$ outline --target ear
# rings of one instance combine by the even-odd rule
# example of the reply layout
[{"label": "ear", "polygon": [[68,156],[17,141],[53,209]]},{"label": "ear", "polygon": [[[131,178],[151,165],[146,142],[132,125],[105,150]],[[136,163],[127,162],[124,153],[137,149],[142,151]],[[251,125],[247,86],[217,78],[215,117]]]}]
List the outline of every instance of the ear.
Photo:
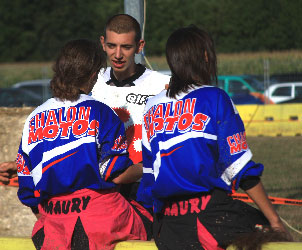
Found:
[{"label": "ear", "polygon": [[145,45],[145,41],[141,39],[138,43],[137,45],[136,54],[140,53],[143,49]]},{"label": "ear", "polygon": [[105,50],[105,40],[104,36],[101,36],[100,39],[100,41],[102,45],[104,52]]}]

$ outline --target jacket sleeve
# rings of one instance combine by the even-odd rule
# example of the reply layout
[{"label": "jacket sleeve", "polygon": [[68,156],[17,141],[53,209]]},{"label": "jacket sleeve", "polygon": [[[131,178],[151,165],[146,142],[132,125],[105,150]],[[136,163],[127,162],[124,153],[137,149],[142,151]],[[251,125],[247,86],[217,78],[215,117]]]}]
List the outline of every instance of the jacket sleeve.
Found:
[{"label": "jacket sleeve", "polygon": [[218,164],[218,170],[220,177],[229,188],[230,191],[232,187],[238,189],[241,179],[247,178],[249,176],[261,176],[263,169],[263,164],[257,164],[251,160],[252,158],[252,153],[248,146],[243,122],[235,106],[225,92],[221,92],[218,103],[217,112],[217,133],[219,157]]},{"label": "jacket sleeve", "polygon": [[31,163],[29,155],[25,153],[23,148],[22,147],[22,140],[25,140],[25,138],[22,138],[18,152],[16,161],[17,165],[17,169],[19,186],[18,193],[17,192],[18,197],[23,204],[30,207],[36,207],[39,203],[39,193],[36,191],[35,193],[35,187],[33,179],[31,172]]},{"label": "jacket sleeve", "polygon": [[155,180],[153,168],[153,157],[152,155],[150,143],[147,136],[148,124],[147,120],[143,119],[142,130],[142,144],[143,166],[143,176],[141,181],[139,187],[137,195],[137,200],[141,202],[146,208],[152,208],[153,204],[153,201],[151,191],[152,187],[155,182]]},{"label": "jacket sleeve", "polygon": [[101,134],[98,138],[98,145],[100,146],[99,155],[99,168],[101,176],[105,181],[110,181],[124,171],[133,164],[133,163],[129,157],[128,149],[128,145],[127,141],[123,122],[119,119],[117,115],[108,107],[106,114],[103,114],[102,119],[106,119],[105,127],[100,126]]}]

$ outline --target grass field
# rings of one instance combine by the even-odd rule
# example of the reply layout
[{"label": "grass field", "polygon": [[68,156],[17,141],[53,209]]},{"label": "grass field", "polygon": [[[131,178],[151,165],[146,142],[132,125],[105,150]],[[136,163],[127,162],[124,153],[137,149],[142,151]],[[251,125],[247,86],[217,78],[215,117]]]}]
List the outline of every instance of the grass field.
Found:
[{"label": "grass field", "polygon": [[[218,60],[218,75],[229,74],[247,74],[264,75],[264,68],[265,62],[269,62],[268,69],[270,74],[277,73],[289,73],[302,72],[302,51],[285,51],[281,52],[242,53],[230,54],[220,54],[217,56]],[[43,62],[41,63],[12,63],[6,64],[4,63],[0,64],[0,87],[8,87],[17,82],[22,81],[35,79],[48,78],[52,77],[52,62]],[[151,67],[155,70],[168,69],[168,66],[165,57],[147,57],[148,62],[150,62]]]},{"label": "grass field", "polygon": [[[302,200],[302,159],[301,155],[302,149],[302,137],[248,137],[247,140],[254,156],[253,160],[264,164],[264,172],[262,178],[263,183],[269,196]],[[289,230],[296,241],[302,242],[302,206],[284,205],[274,205],[280,216],[296,229],[301,232],[301,234],[297,233],[290,229]]]},{"label": "grass field", "polygon": [[[218,68],[218,75],[231,74],[248,74],[263,75],[265,66],[268,61],[268,68],[269,74],[279,73],[283,73],[302,72],[302,51],[284,51],[282,52],[269,52],[247,53],[221,54],[217,54]],[[169,69],[165,58],[163,57],[151,57],[153,58],[148,58],[152,67],[156,70],[161,69]]]}]

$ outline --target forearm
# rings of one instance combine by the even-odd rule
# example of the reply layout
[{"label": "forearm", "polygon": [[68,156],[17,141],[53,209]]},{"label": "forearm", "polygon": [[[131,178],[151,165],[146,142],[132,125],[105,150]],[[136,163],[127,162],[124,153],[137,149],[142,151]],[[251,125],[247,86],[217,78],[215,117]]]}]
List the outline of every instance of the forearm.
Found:
[{"label": "forearm", "polygon": [[112,180],[115,184],[126,184],[135,182],[141,178],[143,173],[143,168],[141,163],[137,163],[139,164],[134,164],[132,165],[121,174],[117,177]]},{"label": "forearm", "polygon": [[283,227],[284,227],[279,216],[272,205],[265,191],[261,181],[257,184],[257,185],[247,190],[246,191],[246,192],[249,196],[255,203],[263,213],[268,220],[272,228],[279,229],[283,231]]}]

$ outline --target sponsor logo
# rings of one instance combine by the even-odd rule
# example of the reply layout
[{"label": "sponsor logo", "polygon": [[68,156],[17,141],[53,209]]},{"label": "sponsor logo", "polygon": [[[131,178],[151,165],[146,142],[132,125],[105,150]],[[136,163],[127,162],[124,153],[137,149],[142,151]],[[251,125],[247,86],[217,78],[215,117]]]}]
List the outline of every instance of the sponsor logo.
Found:
[{"label": "sponsor logo", "polygon": [[43,209],[46,213],[53,214],[66,214],[74,212],[80,213],[87,208],[89,202],[91,198],[90,196],[86,196],[85,198],[84,196],[80,198],[73,198],[69,200],[63,201],[56,201],[56,204],[52,201],[47,201],[42,203],[41,205]]},{"label": "sponsor logo", "polygon": [[246,140],[246,134],[245,132],[242,132],[234,134],[231,136],[227,137],[227,141],[230,148],[230,154],[232,155],[240,153],[248,150],[248,146]]},{"label": "sponsor logo", "polygon": [[198,131],[200,132],[205,130],[206,126],[210,119],[209,116],[202,113],[196,113],[195,110],[196,98],[189,98],[184,100],[180,100],[175,103],[171,102],[151,107],[144,116],[144,125],[147,132],[149,142],[157,133],[161,133],[165,130],[165,133],[174,133],[176,129],[178,132],[183,133],[191,131]]},{"label": "sponsor logo", "polygon": [[208,195],[197,198],[193,198],[188,200],[176,202],[172,203],[165,207],[164,214],[167,216],[177,216],[181,215],[197,213],[197,214],[206,209],[206,207],[211,198],[211,195]]},{"label": "sponsor logo", "polygon": [[147,101],[148,98],[153,96],[155,95],[144,95],[131,93],[126,96],[126,101],[129,103],[141,105],[145,105]]},{"label": "sponsor logo", "polygon": [[55,140],[59,135],[61,139],[68,139],[71,133],[76,137],[91,136],[95,136],[98,134],[99,124],[100,123],[96,120],[89,121],[91,107],[69,107],[65,114],[62,108],[54,110],[45,111],[38,114],[31,118],[29,126],[29,131],[28,144],[35,143],[40,141],[44,139],[47,140]]},{"label": "sponsor logo", "polygon": [[127,141],[125,137],[119,136],[116,140],[115,138],[114,147],[113,145],[112,150],[118,151],[119,150],[124,150],[128,148],[128,146]]},{"label": "sponsor logo", "polygon": [[30,175],[30,172],[28,168],[25,164],[25,160],[21,154],[19,153],[18,152],[16,162],[17,166],[17,170],[18,174],[25,175]]}]

